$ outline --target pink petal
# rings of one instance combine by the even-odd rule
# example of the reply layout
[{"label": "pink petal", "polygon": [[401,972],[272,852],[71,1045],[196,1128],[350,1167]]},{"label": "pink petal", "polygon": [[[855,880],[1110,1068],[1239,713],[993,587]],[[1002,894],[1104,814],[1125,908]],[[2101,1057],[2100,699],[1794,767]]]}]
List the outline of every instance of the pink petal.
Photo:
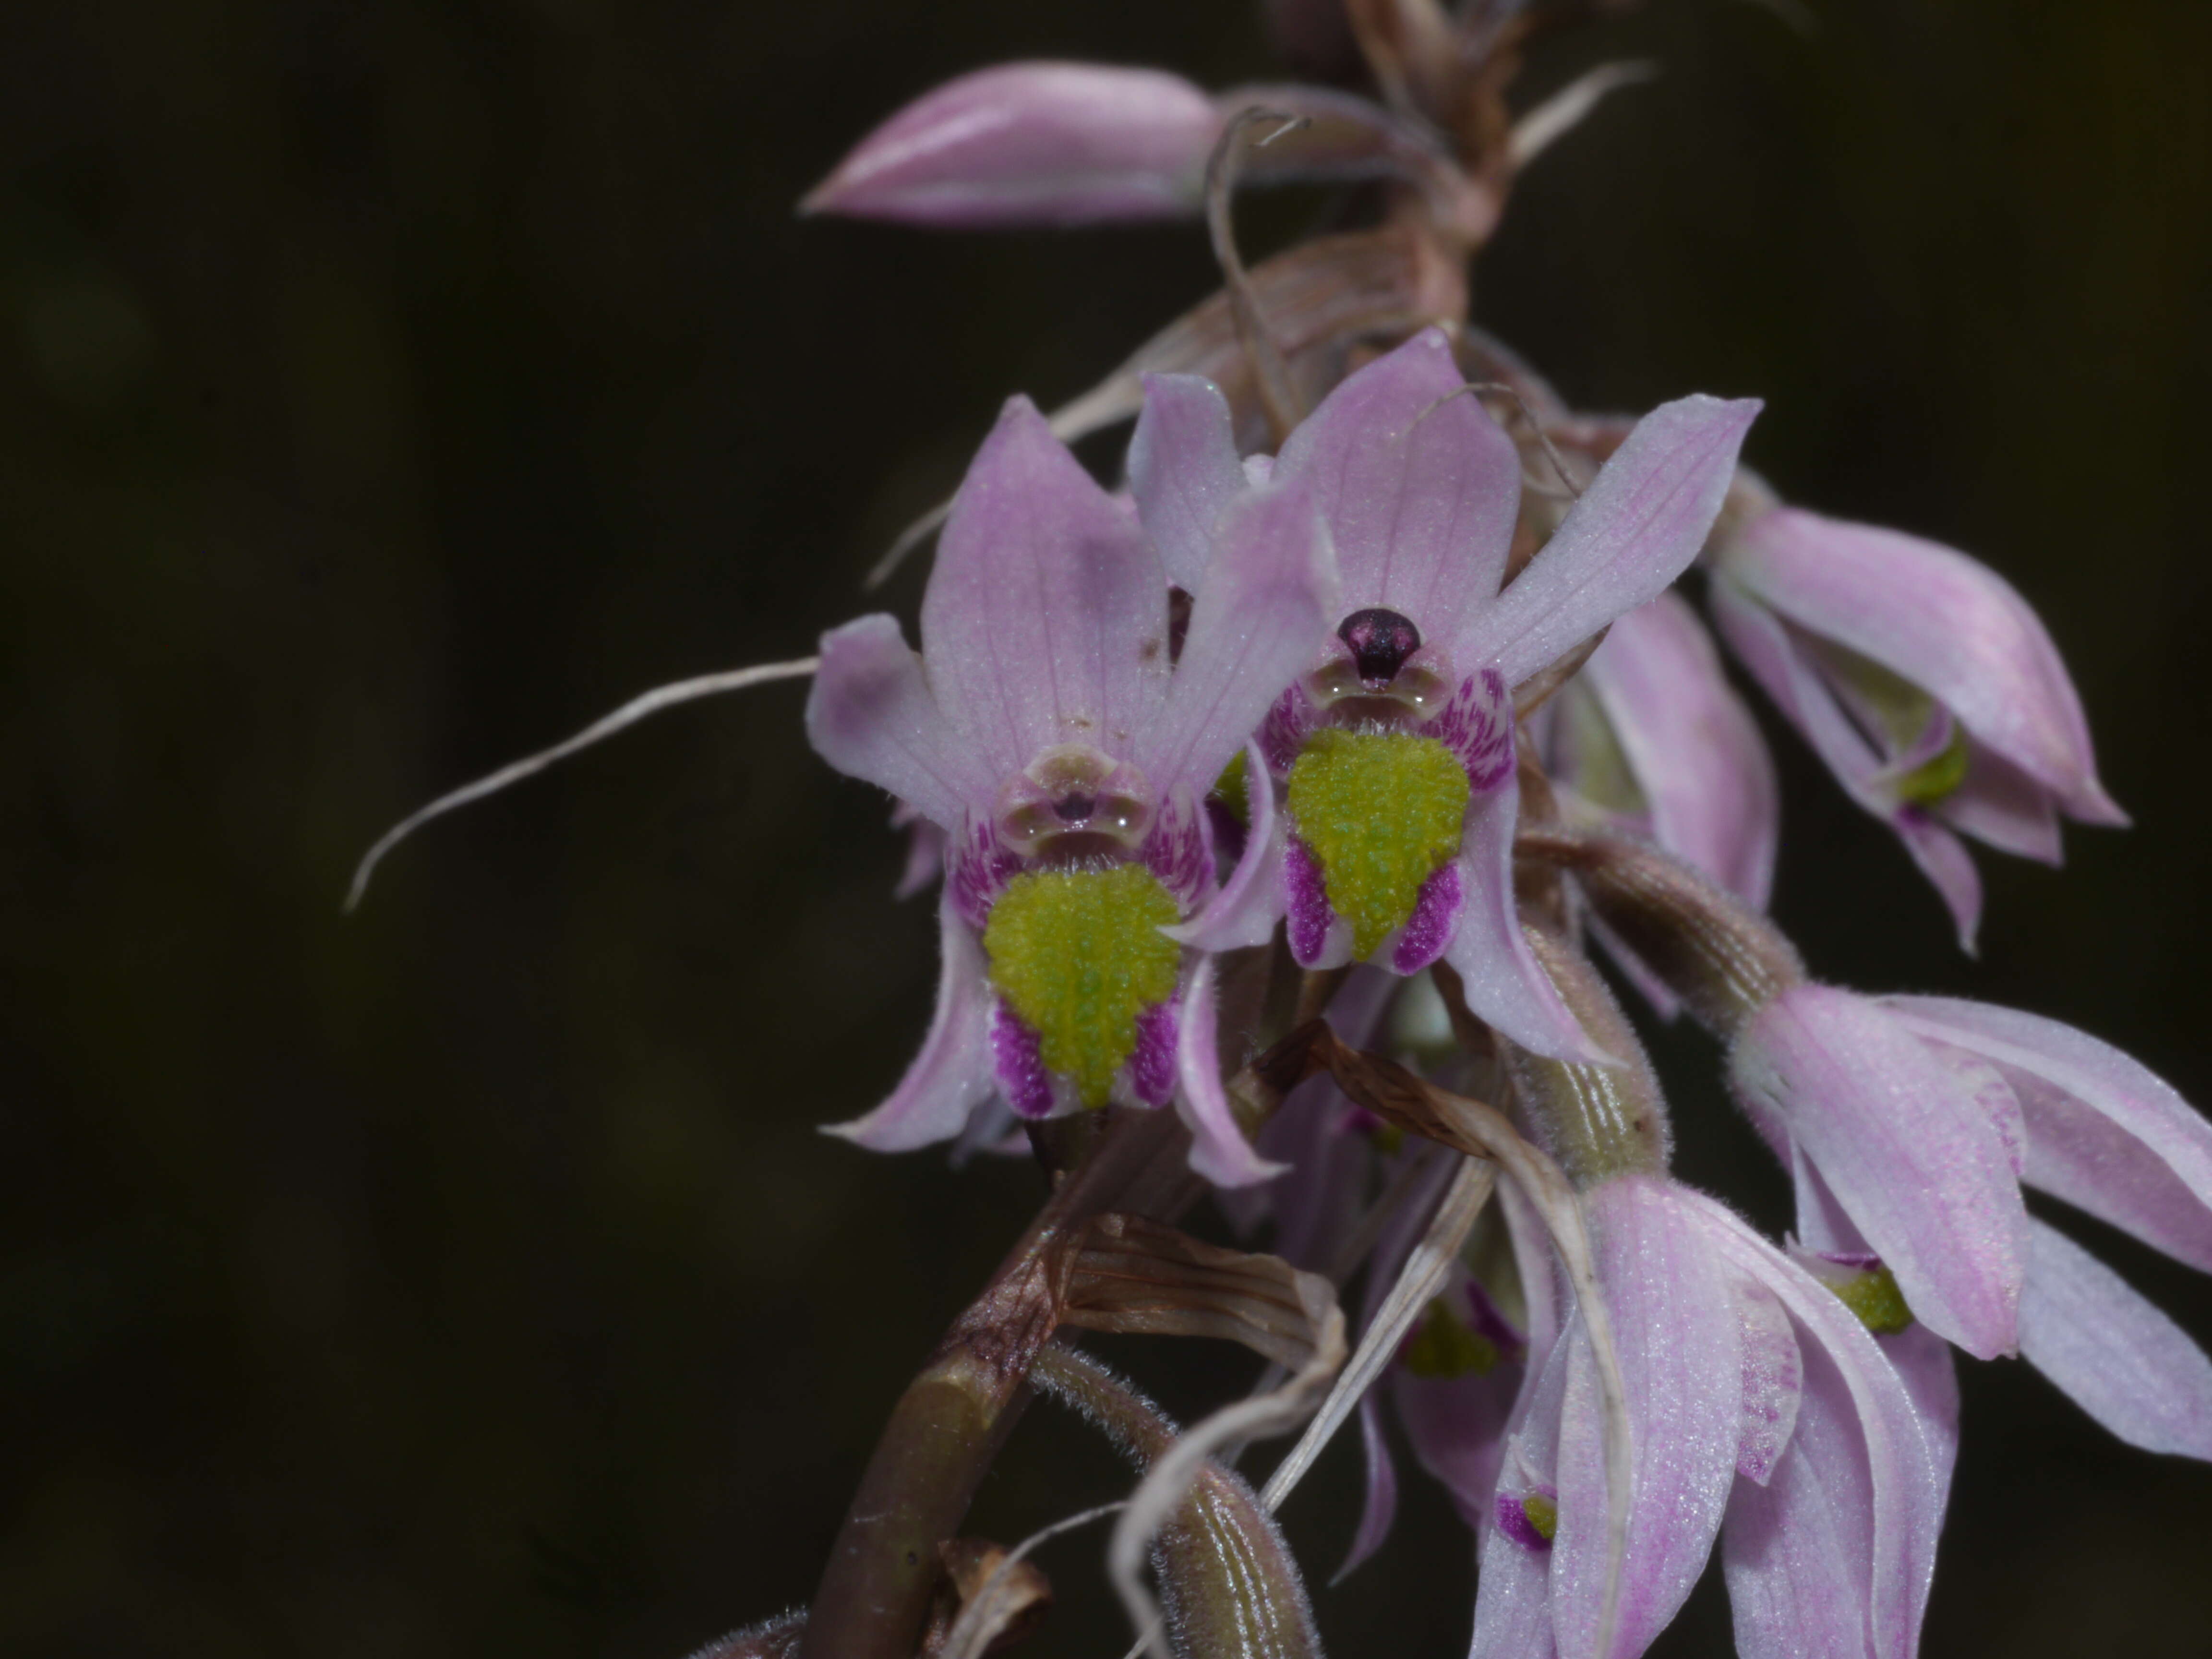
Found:
[{"label": "pink petal", "polygon": [[1899,808],[1883,784],[1886,763],[1845,714],[1821,672],[1783,621],[1716,572],[1708,592],[1715,622],[1731,648],[1854,799],[1865,810],[1890,824],[1951,909],[1964,948],[1971,954],[1981,904],[1980,882],[1971,860],[1954,836],[1919,808]]},{"label": "pink petal", "polygon": [[[1599,1276],[1621,1358],[1634,1459],[1634,1484],[1615,1637],[1608,1659],[1640,1654],[1679,1610],[1708,1559],[1735,1476],[1742,1431],[1742,1346],[1730,1264],[1709,1242],[1707,1227],[1671,1182],[1632,1176],[1606,1182],[1584,1194]],[[1604,1598],[1607,1504],[1596,1394],[1586,1340],[1574,1347],[1559,1430],[1558,1528],[1551,1554],[1554,1626],[1563,1654],[1591,1654]]]},{"label": "pink petal", "polygon": [[[1261,1154],[1289,1168],[1264,1190],[1279,1224],[1273,1250],[1297,1266],[1316,1272],[1328,1272],[1364,1206],[1377,1156],[1370,1139],[1349,1123],[1356,1109],[1332,1081],[1316,1077],[1298,1085],[1259,1132]],[[1332,1002],[1326,1017],[1342,1039],[1355,1046],[1366,1046],[1395,981],[1379,970],[1363,967],[1354,970]],[[1370,1261],[1380,1264],[1395,1247],[1401,1261],[1427,1218],[1419,1203],[1408,1201],[1402,1241],[1393,1244],[1393,1227],[1387,1224]]]},{"label": "pink petal", "polygon": [[1284,909],[1279,869],[1285,853],[1285,824],[1274,799],[1274,786],[1255,743],[1247,743],[1245,752],[1248,823],[1244,848],[1235,868],[1200,914],[1188,922],[1164,930],[1172,938],[1195,949],[1211,952],[1267,945]]},{"label": "pink petal", "polygon": [[[1958,1452],[1960,1398],[1950,1343],[1917,1321],[1902,1332],[1875,1338],[1877,1346],[1893,1368],[1912,1401],[1933,1468],[1936,1513],[1941,1516]],[[1792,1148],[1790,1156],[1795,1178],[1797,1228],[1803,1249],[1817,1253],[1872,1255],[1866,1243],[1801,1150]]]},{"label": "pink petal", "polygon": [[1213,532],[1224,507],[1244,492],[1248,480],[1238,459],[1228,403],[1215,384],[1199,374],[1152,374],[1144,375],[1145,399],[1127,453],[1128,481],[1144,526],[1154,541],[1170,582],[1194,592],[1212,556]]},{"label": "pink petal", "polygon": [[1735,653],[1854,799],[1873,814],[1887,819],[1893,804],[1873,783],[1885,763],[1839,705],[1821,672],[1779,617],[1716,571],[1707,592],[1716,627]]},{"label": "pink petal", "polygon": [[1064,63],[1031,62],[999,65],[956,78],[905,106],[863,140],[802,204],[802,210],[947,228],[1152,219],[1194,215],[1200,206],[1205,165],[1224,120],[1205,93],[1189,82],[1156,70]]},{"label": "pink petal", "polygon": [[2194,1267],[2212,1272],[2212,1126],[2160,1079],[2116,1048],[2066,1025],[2028,1013],[1954,999],[1896,995],[1884,1000],[1903,1024],[1928,1039],[1979,1054],[1999,1066],[2020,1102],[2027,1127],[2027,1181]]},{"label": "pink petal", "polygon": [[1496,592],[1517,514],[1521,472],[1516,447],[1471,395],[1456,395],[1465,382],[1443,331],[1430,329],[1348,378],[1291,434],[1277,463],[1275,478],[1307,480],[1330,531],[1344,580],[1342,606],[1347,611],[1383,605],[1410,618],[1431,643],[1449,640],[1470,607],[1480,605]]},{"label": "pink petal", "polygon": [[1698,867],[1755,908],[1765,908],[1771,890],[1778,830],[1778,793],[1773,763],[1750,712],[1729,684],[1711,638],[1686,601],[1670,591],[1619,618],[1583,671],[1650,809],[1652,838],[1663,848]]},{"label": "pink petal", "polygon": [[1968,770],[1960,787],[1934,809],[1948,824],[1999,850],[2053,866],[2062,863],[2062,839],[2057,805],[2051,793],[1990,750],[1970,740]]},{"label": "pink petal", "polygon": [[1948,1069],[1997,1131],[2015,1179],[2025,1176],[2027,1145],[2024,1115],[2016,1093],[1998,1067],[1980,1055],[1941,1043],[1929,1042],[1927,1049]]},{"label": "pink petal", "polygon": [[1836,520],[1790,507],[1775,507],[1754,519],[1721,554],[1721,568],[1796,624],[1843,645],[1929,691],[1984,744],[2057,794],[2070,815],[2094,823],[2126,822],[2097,781],[2088,731],[2077,695],[2046,629],[2020,594],[1992,570],[1951,548],[1892,531]]},{"label": "pink petal", "polygon": [[1749,1022],[1730,1059],[1730,1082],[1753,1105],[1777,1114],[1819,1170],[1872,1249],[1888,1265],[1915,1316],[1969,1352],[1984,1358],[2014,1350],[2017,1297],[2025,1265],[2027,1217],[2007,1149],[1995,1125],[1959,1081],[1914,1035],[1875,1002],[1824,987],[1806,984],[1786,991]]},{"label": "pink petal", "polygon": [[1738,452],[1760,403],[1693,396],[1666,404],[1644,418],[1569,512],[1552,539],[1492,605],[1474,614],[1451,649],[1462,667],[1492,665],[1516,685],[1622,615],[1653,599],[1686,569],[1701,549],[1733,479]]},{"label": "pink petal", "polygon": [[921,616],[928,684],[946,718],[1000,779],[1023,769],[1047,746],[1080,741],[1117,758],[1130,755],[1135,735],[1151,727],[1166,696],[1169,679],[1167,585],[1158,558],[1137,524],[1084,471],[1025,398],[1012,398],[963,479],[941,537]]},{"label": "pink petal", "polygon": [[1355,1109],[1328,1078],[1316,1078],[1301,1084],[1261,1130],[1257,1144],[1261,1155],[1284,1166],[1285,1171],[1264,1188],[1277,1224],[1271,1251],[1297,1267],[1326,1273],[1358,1220],[1371,1182],[1375,1154],[1365,1136],[1346,1131],[1345,1120]]},{"label": "pink petal", "polygon": [[1477,1530],[1491,1510],[1497,1489],[1509,1418],[1526,1374],[1526,1367],[1508,1358],[1486,1374],[1469,1372],[1459,1377],[1424,1377],[1400,1370],[1391,1378],[1394,1401],[1408,1443],[1423,1468],[1446,1489],[1463,1520]]},{"label": "pink petal", "polygon": [[1680,1014],[1683,1006],[1680,999],[1601,921],[1593,918],[1587,923],[1590,936],[1601,945],[1619,971],[1662,1022],[1671,1023]]},{"label": "pink petal", "polygon": [[994,788],[933,700],[921,659],[906,646],[896,617],[879,613],[860,617],[822,636],[820,665],[810,690],[805,716],[810,743],[835,769],[885,788],[912,805],[923,817],[944,829],[960,823],[970,803],[989,804]]},{"label": "pink petal", "polygon": [[1332,1584],[1341,1581],[1370,1557],[1387,1539],[1395,1518],[1398,1486],[1395,1464],[1383,1432],[1378,1399],[1371,1390],[1360,1401],[1358,1411],[1365,1478],[1360,1520],[1345,1559],[1331,1580]]},{"label": "pink petal", "polygon": [[936,1008],[921,1049],[893,1093],[866,1117],[826,1127],[823,1131],[878,1152],[902,1152],[960,1135],[974,1108],[994,1093],[995,1083],[988,1028],[992,1001],[980,945],[973,930],[961,919],[948,892],[939,904],[942,960]]},{"label": "pink petal", "polygon": [[1952,1346],[1924,1325],[1916,1322],[1903,1332],[1876,1338],[1876,1345],[1896,1372],[1912,1402],[1930,1462],[1934,1512],[1939,1519],[1946,1503],[1959,1449],[1960,1400]]},{"label": "pink petal", "polygon": [[1161,792],[1154,823],[1139,851],[1144,864],[1176,899],[1180,910],[1186,915],[1204,903],[1213,891],[1218,869],[1213,845],[1212,818],[1198,793],[1184,786]]},{"label": "pink petal", "polygon": [[942,827],[925,818],[908,803],[900,801],[893,812],[892,827],[908,830],[908,854],[892,895],[895,900],[902,901],[918,895],[944,878],[948,848],[948,835]]},{"label": "pink petal", "polygon": [[1282,1175],[1286,1166],[1260,1158],[1238,1127],[1223,1086],[1218,1054],[1215,957],[1201,955],[1191,974],[1180,1008],[1180,1030],[1176,1056],[1176,1107],[1194,1138],[1188,1160],[1194,1171],[1219,1187],[1244,1187]]},{"label": "pink petal", "polygon": [[1822,676],[1782,620],[1716,571],[1709,589],[1709,599],[1718,630],[1741,662],[1861,807],[1889,824],[1950,910],[1964,951],[1972,955],[1982,903],[1982,888],[1973,861],[1956,836],[1930,814],[1917,807],[1899,807],[1884,786],[1885,763],[1853,725]]},{"label": "pink petal", "polygon": [[1154,723],[1138,736],[1137,759],[1163,795],[1184,788],[1202,796],[1228,762],[1256,732],[1273,703],[1310,664],[1327,635],[1336,605],[1336,572],[1311,494],[1292,482],[1248,492],[1230,503],[1219,519],[1214,556],[1195,592],[1188,629],[1165,702]]},{"label": "pink petal", "polygon": [[2212,1460],[2212,1361],[2173,1322],[2106,1267],[2063,1235],[2039,1221],[2033,1223],[2029,1273],[2021,1306],[2021,1354],[2092,1417],[2120,1438],[2145,1449]]},{"label": "pink petal", "polygon": [[1469,1659],[1555,1659],[1559,1650],[1553,1626],[1549,1566],[1552,1553],[1528,1549],[1493,1526],[1484,1534],[1478,1579],[1474,1629]]},{"label": "pink petal", "polygon": [[1854,1255],[1875,1254],[1801,1146],[1785,1144],[1783,1153],[1791,1168],[1797,1242],[1801,1249],[1821,1255]]},{"label": "pink petal", "polygon": [[[1534,1549],[1495,1524],[1485,1524],[1470,1659],[1552,1659],[1558,1652],[1553,1601],[1553,1549]],[[1569,1395],[1568,1371],[1579,1369],[1573,1396],[1577,1414],[1601,1413],[1595,1382],[1589,1376],[1588,1344],[1578,1314],[1571,1315],[1559,1339],[1540,1364],[1533,1349],[1522,1401],[1514,1410],[1522,1425],[1508,1442],[1498,1487],[1499,1503],[1517,1502],[1533,1490],[1544,1490],[1557,1498],[1559,1445]],[[1585,1360],[1578,1368],[1571,1364],[1577,1353]]]},{"label": "pink petal", "polygon": [[1958,836],[1918,808],[1906,808],[1890,816],[1890,823],[1920,869],[1936,888],[1953,917],[1961,950],[1969,956],[1977,954],[1978,929],[1983,906],[1983,886],[1971,855]]},{"label": "pink petal", "polygon": [[1513,887],[1512,842],[1518,809],[1517,780],[1509,769],[1498,788],[1474,795],[1468,811],[1460,866],[1462,901],[1457,928],[1443,956],[1462,978],[1469,1010],[1520,1046],[1539,1054],[1590,1064],[1618,1063],[1588,1036],[1537,962],[1521,929]]},{"label": "pink petal", "polygon": [[1909,1659],[1917,1644],[1944,1500],[1914,1399],[1873,1339],[1844,1304],[1722,1206],[1692,1194],[1684,1201],[1700,1211],[1713,1245],[1781,1299],[1796,1328],[1804,1370],[1797,1419],[1791,1442],[1765,1487],[1740,1480],[1731,1495],[1723,1540],[1723,1563],[1735,1616],[1739,1650],[1749,1659],[1783,1659],[1783,1656],[1877,1656],[1877,1659]]},{"label": "pink petal", "polygon": [[1732,1281],[1742,1338],[1742,1426],[1737,1456],[1738,1474],[1756,1484],[1766,1484],[1792,1439],[1802,1398],[1802,1374],[1800,1353],[1786,1311],[1771,1290],[1749,1277]]},{"label": "pink petal", "polygon": [[1511,1428],[1519,1431],[1529,1401],[1529,1389],[1544,1359],[1556,1343],[1563,1320],[1563,1305],[1566,1299],[1559,1282],[1547,1228],[1534,1206],[1512,1176],[1501,1173],[1494,1195],[1511,1242],[1527,1316],[1528,1385],[1515,1405]]},{"label": "pink petal", "polygon": [[1741,1481],[1730,1499],[1723,1540],[1723,1558],[1741,1659],[1863,1659],[1869,1651],[1869,1610],[1874,1579],[1871,1474],[1852,1401],[1832,1361],[1817,1349],[1809,1356],[1795,1445],[1765,1488]]}]

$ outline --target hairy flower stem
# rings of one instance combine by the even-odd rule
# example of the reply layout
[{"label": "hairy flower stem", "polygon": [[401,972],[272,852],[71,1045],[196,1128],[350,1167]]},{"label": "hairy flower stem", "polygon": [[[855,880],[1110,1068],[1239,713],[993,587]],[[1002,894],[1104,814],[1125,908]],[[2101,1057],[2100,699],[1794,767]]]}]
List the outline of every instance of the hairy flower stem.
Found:
[{"label": "hairy flower stem", "polygon": [[1621,1175],[1666,1173],[1671,1155],[1671,1134],[1663,1097],[1640,1043],[1613,998],[1589,961],[1541,928],[1529,928],[1527,933],[1538,960],[1588,1034],[1621,1063],[1611,1066],[1572,1063],[1534,1054],[1508,1042],[1499,1044],[1516,1096],[1534,1137],[1553,1158],[1576,1188],[1583,1190]]},{"label": "hairy flower stem", "polygon": [[1197,1188],[1184,1166],[1188,1136],[1173,1113],[1125,1110],[1107,1123],[1079,1164],[1058,1181],[1055,1190],[976,1300],[962,1314],[894,1408],[846,1516],[813,1601],[799,1659],[913,1659],[938,1571],[938,1544],[955,1534],[982,1477],[1026,1402],[1028,1370],[1057,1324],[1077,1243],[1091,1219],[1109,1210],[1163,1217],[1183,1207]]},{"label": "hairy flower stem", "polygon": [[[1176,1654],[1194,1659],[1318,1659],[1320,1650],[1301,1577],[1277,1527],[1250,1486],[1224,1464],[1209,1459],[1153,1545],[1152,1560],[1159,1578],[1170,1641]],[[1036,1356],[1034,1382],[1093,1423],[1136,1466],[1147,1471],[1172,1448],[1180,1430],[1155,1404],[1089,1355],[1053,1343]]]},{"label": "hairy flower stem", "polygon": [[1614,835],[1547,825],[1524,827],[1516,839],[1516,857],[1570,872],[1577,878],[1595,911],[1616,938],[1684,1001],[1696,1018],[1724,1039],[1731,1037],[1743,1022],[1781,992],[1806,980],[1804,967],[1796,950],[1771,923],[1695,870],[1647,844]]}]

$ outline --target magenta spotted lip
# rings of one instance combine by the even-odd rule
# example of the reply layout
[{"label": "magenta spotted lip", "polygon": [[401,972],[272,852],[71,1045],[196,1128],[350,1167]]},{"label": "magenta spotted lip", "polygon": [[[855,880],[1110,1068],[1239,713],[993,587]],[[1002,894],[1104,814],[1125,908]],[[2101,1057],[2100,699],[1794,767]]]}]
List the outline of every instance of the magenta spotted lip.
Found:
[{"label": "magenta spotted lip", "polygon": [[[994,1095],[1024,1119],[1076,1110],[1074,1091],[1045,1066],[1037,1034],[997,1000],[975,939],[1014,877],[1025,872],[1139,865],[1161,882],[1184,920],[1203,912],[1219,881],[1204,799],[1282,691],[1310,662],[1311,642],[1338,611],[1334,571],[1309,490],[1297,484],[1244,491],[1223,516],[1217,553],[1194,586],[1188,635],[1170,664],[1169,574],[1146,532],[1079,465],[1026,398],[1011,399],[969,470],[947,520],[921,610],[925,651],[917,656],[890,616],[866,617],[827,634],[806,719],[815,748],[840,769],[883,786],[945,833],[945,961],[938,1012],[920,1054],[888,1100],[842,1132],[864,1145],[904,1147],[957,1137]],[[1212,1048],[1210,980],[1202,961],[1185,961],[1178,997],[1140,1012],[1136,1050],[1115,1082],[1115,1097],[1148,1107],[1174,1103],[1193,1127],[1193,1165],[1222,1185],[1258,1181],[1272,1171],[1237,1128],[1217,1070],[1195,1056]]]},{"label": "magenta spotted lip", "polygon": [[[1568,1012],[1528,948],[1515,907],[1510,847],[1518,811],[1512,689],[1664,588],[1695,558],[1722,504],[1757,402],[1693,397],[1665,405],[1637,424],[1533,561],[1508,584],[1503,580],[1521,504],[1522,465],[1515,443],[1472,398],[1443,331],[1430,328],[1345,379],[1289,435],[1268,474],[1273,484],[1310,487],[1341,571],[1343,609],[1334,629],[1316,631],[1308,672],[1273,702],[1260,738],[1276,778],[1285,778],[1313,731],[1330,726],[1437,737],[1462,760],[1474,792],[1451,878],[1437,880],[1376,959],[1401,974],[1448,960],[1462,976],[1472,1011],[1518,1044],[1540,1054],[1595,1064],[1611,1063]],[[1209,380],[1153,374],[1131,448],[1131,484],[1140,519],[1183,570],[1204,568],[1214,524],[1247,486],[1223,394]],[[1284,840],[1279,892],[1295,956],[1309,968],[1342,961],[1350,938],[1294,825]]]}]

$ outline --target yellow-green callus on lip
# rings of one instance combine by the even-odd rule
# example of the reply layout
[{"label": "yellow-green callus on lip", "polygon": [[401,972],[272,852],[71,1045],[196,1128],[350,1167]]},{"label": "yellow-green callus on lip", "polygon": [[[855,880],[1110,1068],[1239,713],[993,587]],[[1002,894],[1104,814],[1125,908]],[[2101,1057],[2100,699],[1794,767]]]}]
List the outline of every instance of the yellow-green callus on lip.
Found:
[{"label": "yellow-green callus on lip", "polygon": [[1413,1376],[1434,1380],[1449,1380],[1467,1375],[1486,1376],[1494,1370],[1503,1357],[1496,1343],[1470,1328],[1443,1297],[1432,1299],[1419,1327],[1402,1351],[1401,1361]]},{"label": "yellow-green callus on lip", "polygon": [[1427,878],[1458,853],[1471,789],[1464,768],[1443,742],[1412,734],[1326,728],[1311,734],[1291,770],[1285,802],[1299,836],[1319,863],[1330,906],[1352,927],[1353,956],[1364,960],[1411,918]]},{"label": "yellow-green callus on lip", "polygon": [[1146,1009],[1172,999],[1177,987],[1182,948],[1159,930],[1181,920],[1178,904],[1158,878],[1140,865],[1123,864],[1105,868],[1024,872],[1012,878],[993,907],[982,935],[991,981],[1014,1012],[1039,1036],[1041,1061],[1049,1072],[1072,1079],[1082,1104],[1093,1109],[1107,1104],[1116,1076],[1137,1048],[1139,1019]]},{"label": "yellow-green callus on lip", "polygon": [[1915,1320],[1892,1271],[1885,1265],[1844,1274],[1831,1272],[1823,1278],[1829,1289],[1875,1335],[1893,1335],[1910,1328]]}]

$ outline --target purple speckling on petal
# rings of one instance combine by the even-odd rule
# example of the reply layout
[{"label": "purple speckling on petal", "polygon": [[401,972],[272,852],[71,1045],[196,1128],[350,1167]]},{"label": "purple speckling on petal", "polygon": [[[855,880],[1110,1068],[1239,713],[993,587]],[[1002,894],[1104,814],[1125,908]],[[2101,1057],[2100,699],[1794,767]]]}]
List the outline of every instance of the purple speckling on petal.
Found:
[{"label": "purple speckling on petal", "polygon": [[1261,751],[1272,773],[1279,777],[1285,775],[1297,759],[1316,722],[1316,710],[1302,687],[1294,684],[1277,700],[1264,720],[1259,737]]},{"label": "purple speckling on petal", "polygon": [[994,1006],[991,1034],[994,1073],[1001,1091],[1017,1115],[1028,1119],[1041,1119],[1049,1115],[1054,1103],[1052,1080],[1042,1060],[1040,1035],[1002,1002]]},{"label": "purple speckling on petal", "polygon": [[1179,1030],[1178,1002],[1172,1001],[1152,1006],[1138,1016],[1137,1044],[1127,1068],[1130,1088],[1139,1099],[1152,1106],[1164,1105],[1172,1097],[1176,1079],[1176,1065]]},{"label": "purple speckling on petal", "polygon": [[1302,840],[1293,835],[1288,841],[1283,869],[1288,923],[1288,939],[1295,959],[1303,966],[1319,959],[1327,945],[1329,931],[1335,917],[1326,894],[1324,878],[1319,861]]},{"label": "purple speckling on petal", "polygon": [[1455,862],[1444,864],[1431,873],[1422,886],[1413,913],[1401,929],[1392,955],[1392,969],[1401,975],[1412,975],[1425,969],[1442,955],[1454,934],[1463,898],[1460,869]]},{"label": "purple speckling on petal", "polygon": [[1424,734],[1443,741],[1462,763],[1474,789],[1485,793],[1500,787],[1510,774],[1515,762],[1513,714],[1505,685],[1495,670],[1486,669],[1463,681],[1444,709],[1424,729]]},{"label": "purple speckling on petal", "polygon": [[1186,915],[1195,909],[1213,889],[1215,873],[1205,815],[1185,799],[1172,799],[1162,804],[1152,831],[1146,839],[1140,854],[1146,865],[1177,900]]},{"label": "purple speckling on petal", "polygon": [[1539,1531],[1527,1513],[1526,1498],[1531,1496],[1541,1497],[1555,1504],[1557,1493],[1548,1490],[1524,1495],[1501,1491],[1496,1496],[1496,1521],[1503,1534],[1531,1551],[1549,1552],[1553,1541]]},{"label": "purple speckling on petal", "polygon": [[962,917],[980,930],[986,924],[992,906],[1007,882],[1020,868],[1020,860],[998,844],[993,827],[988,823],[970,823],[947,855],[947,877],[952,898]]}]

